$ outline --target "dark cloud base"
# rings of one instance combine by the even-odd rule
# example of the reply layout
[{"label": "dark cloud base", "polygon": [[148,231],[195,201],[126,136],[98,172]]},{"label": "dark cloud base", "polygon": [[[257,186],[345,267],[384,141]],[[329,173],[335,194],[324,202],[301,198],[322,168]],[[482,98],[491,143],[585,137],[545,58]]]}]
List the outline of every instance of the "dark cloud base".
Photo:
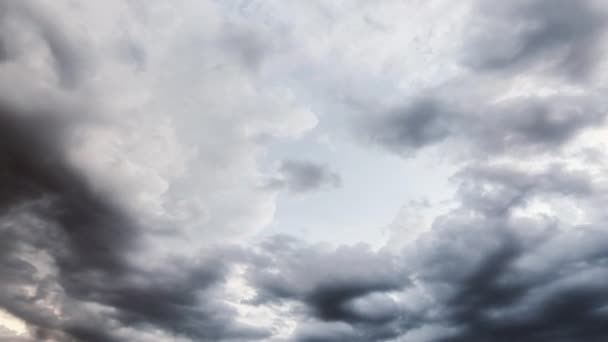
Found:
[{"label": "dark cloud base", "polygon": [[[564,228],[555,218],[522,218],[513,213],[523,202],[495,200],[479,189],[468,189],[461,194],[464,206],[436,220],[433,229],[400,256],[371,252],[363,247],[343,247],[330,252],[305,246],[295,249],[293,244],[282,244],[279,250],[274,243],[268,252],[273,261],[265,265],[255,265],[250,268],[252,282],[258,290],[260,302],[295,301],[303,304],[313,319],[322,322],[346,324],[350,329],[337,329],[335,325],[316,325],[313,332],[300,331],[299,341],[381,341],[400,337],[427,325],[454,329],[449,335],[428,340],[449,342],[470,341],[601,341],[607,336],[608,310],[608,290],[604,285],[608,278],[608,234],[602,226],[588,225]],[[394,299],[391,294],[422,287],[433,300],[421,308],[411,309],[407,303]],[[586,194],[586,190],[570,189],[571,180],[563,175],[550,186],[528,191],[521,198],[528,200],[548,194],[554,186],[567,192],[561,196]],[[515,173],[504,179],[484,180],[504,187],[508,183],[527,183],[528,174]],[[474,196],[479,201],[488,200],[482,205],[467,205]],[[479,179],[474,172],[470,172],[470,181]],[[311,265],[319,265],[311,272]]]},{"label": "dark cloud base", "polygon": [[[222,282],[227,269],[225,263],[219,260],[201,263],[185,260],[175,260],[165,268],[146,270],[132,263],[129,254],[139,249],[141,230],[120,208],[116,208],[108,198],[92,189],[85,178],[71,166],[63,152],[69,142],[69,125],[59,117],[21,112],[2,105],[0,124],[4,133],[0,138],[0,177],[2,213],[1,220],[3,294],[0,305],[26,321],[40,340],[52,339],[57,335],[84,341],[120,341],[110,332],[120,326],[137,327],[155,326],[168,331],[204,340],[214,340],[232,336],[254,339],[267,335],[263,330],[239,326],[230,319],[232,311],[212,297],[200,302],[207,289]],[[56,277],[38,278],[36,266],[23,257],[37,251],[45,252],[58,270]],[[54,291],[58,291],[65,297],[59,305],[68,319],[63,319],[51,314],[40,314],[37,300],[52,296]],[[82,307],[85,303],[95,303],[115,309],[112,314],[95,315]],[[37,293],[33,296],[20,296],[18,289],[25,286],[33,286]],[[81,322],[79,316],[94,316]]]}]

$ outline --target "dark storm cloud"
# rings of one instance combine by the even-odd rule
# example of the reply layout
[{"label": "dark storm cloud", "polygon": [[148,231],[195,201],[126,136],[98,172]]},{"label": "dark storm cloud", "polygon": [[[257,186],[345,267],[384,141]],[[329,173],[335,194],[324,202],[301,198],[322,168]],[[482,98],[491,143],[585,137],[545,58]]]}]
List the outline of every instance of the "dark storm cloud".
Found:
[{"label": "dark storm cloud", "polygon": [[[527,210],[534,199],[546,204],[554,200],[564,201],[584,211],[595,210],[586,204],[601,199],[604,191],[603,179],[583,168],[572,169],[556,163],[540,169],[527,169],[516,161],[530,158],[560,155],[574,138],[605,123],[606,107],[596,89],[587,87],[577,96],[556,92],[549,96],[501,96],[506,94],[486,94],[481,87],[492,79],[477,77],[476,72],[499,71],[501,79],[508,80],[530,71],[545,71],[545,75],[566,76],[565,80],[581,80],[590,76],[601,57],[599,47],[605,31],[605,13],[588,1],[524,1],[502,2],[480,1],[478,34],[464,43],[466,60],[477,83],[449,82],[447,88],[428,91],[404,104],[359,121],[358,132],[370,143],[406,157],[428,147],[441,145],[441,151],[457,156],[466,165],[452,178],[458,183],[457,208],[446,214],[435,218],[432,228],[404,252],[404,263],[410,275],[433,301],[416,311],[400,310],[396,336],[406,336],[424,326],[441,327],[450,331],[444,336],[428,337],[430,341],[454,342],[467,341],[602,341],[606,336],[608,293],[600,284],[608,280],[607,248],[608,240],[603,224],[591,218],[583,225],[568,223],[567,213],[555,212],[524,216],[516,209]],[[354,336],[361,336],[360,327],[352,325]],[[511,161],[496,162],[496,158],[506,157]]]},{"label": "dark storm cloud", "polygon": [[400,313],[392,299],[384,295],[389,292],[397,291],[409,285],[409,281],[402,265],[397,264],[396,257],[388,253],[371,251],[366,245],[344,246],[336,248],[309,245],[294,239],[283,237],[276,237],[262,244],[262,252],[255,263],[248,267],[248,278],[251,285],[256,289],[257,296],[251,301],[259,306],[285,302],[296,302],[304,305],[306,314],[314,320],[330,324],[300,325],[294,339],[300,341],[337,341],[343,339],[355,341],[376,340],[384,336],[395,336],[394,323]]},{"label": "dark storm cloud", "polygon": [[[0,138],[0,231],[2,246],[0,253],[1,287],[0,306],[26,322],[38,340],[121,341],[112,331],[118,324],[145,330],[152,327],[202,340],[219,340],[230,338],[259,339],[268,334],[261,329],[239,325],[233,321],[234,311],[207,293],[212,286],[222,282],[227,267],[217,260],[209,260],[207,265],[196,265],[187,260],[152,271],[145,271],[130,262],[129,254],[139,250],[142,231],[124,211],[103,194],[93,190],[87,178],[71,165],[67,158],[68,147],[73,143],[72,133],[79,121],[67,114],[57,113],[60,109],[50,105],[47,112],[33,112],[2,102],[0,106],[0,125],[3,133]],[[80,55],[52,23],[26,4],[9,2],[2,5],[35,24],[42,38],[47,44],[59,76],[70,85],[75,85],[81,65]],[[111,315],[92,312],[82,303],[97,303],[115,310]],[[40,266],[40,252],[51,260],[49,266]],[[41,268],[57,268],[57,274],[40,275],[46,273]],[[34,294],[24,294],[24,287],[35,288]],[[62,311],[62,318],[54,312],[53,308]]]},{"label": "dark storm cloud", "polygon": [[[40,335],[64,334],[80,341],[120,341],[108,331],[110,320],[132,327],[155,327],[201,340],[218,340],[233,338],[258,339],[268,334],[262,329],[240,325],[233,322],[234,311],[210,294],[213,286],[222,282],[228,266],[216,257],[199,264],[183,259],[153,270],[143,270],[129,261],[128,254],[138,250],[141,231],[124,212],[101,194],[93,191],[85,179],[66,159],[65,150],[69,140],[69,122],[56,116],[21,112],[2,105],[0,124],[4,133],[0,138],[0,185],[3,190],[0,197],[2,246],[0,267],[3,281],[0,305],[27,322]],[[34,261],[29,260],[36,251],[47,253],[58,269],[57,277],[40,278]],[[36,300],[48,298],[56,290],[65,295],[62,301],[53,305],[64,310],[65,319],[61,319],[50,311],[41,309]],[[113,314],[93,315],[95,322],[81,321],[79,316],[89,312],[80,304],[86,302],[98,303],[116,310]],[[33,297],[21,294],[24,286],[35,286],[37,292]]]},{"label": "dark storm cloud", "polygon": [[603,186],[585,169],[573,170],[556,164],[533,171],[507,164],[478,164],[466,168],[453,179],[461,184],[457,196],[460,206],[435,219],[432,228],[399,256],[383,252],[373,252],[363,246],[343,246],[335,248],[310,245],[284,236],[264,242],[255,261],[249,266],[248,279],[257,292],[254,302],[260,305],[287,301],[301,304],[306,310],[295,313],[298,326],[292,338],[297,341],[383,341],[410,336],[421,329],[429,331],[427,341],[461,342],[510,341],[601,341],[608,332],[605,327],[608,322],[608,291],[603,285],[608,279],[608,234],[601,224],[572,225],[563,221],[559,212],[527,217],[517,213],[514,208],[525,208],[534,199],[548,200],[558,198],[579,203],[598,195]]},{"label": "dark storm cloud", "polygon": [[[146,232],[109,195],[93,189],[93,181],[71,164],[67,157],[79,121],[50,104],[46,111],[30,111],[0,101],[0,307],[26,322],[36,340],[123,342],[132,340],[119,333],[126,329],[152,333],[158,330],[195,341],[272,340],[272,331],[236,322],[236,309],[226,303],[222,289],[235,263],[245,263],[247,284],[257,293],[247,304],[271,307],[276,304],[298,304],[287,316],[298,325],[290,339],[305,342],[410,340],[410,334],[426,329],[427,341],[456,342],[518,341],[531,342],[605,341],[608,332],[608,237],[604,222],[587,217],[582,224],[569,223],[562,211],[524,216],[515,209],[527,209],[532,201],[564,200],[587,211],[586,203],[605,194],[602,181],[586,169],[574,169],[558,164],[532,170],[512,162],[496,163],[494,157],[508,156],[514,159],[556,153],[578,135],[603,123],[606,109],[591,91],[579,96],[518,97],[497,102],[480,96],[453,101],[427,95],[363,121],[359,129],[367,140],[394,153],[409,155],[427,147],[445,143],[447,151],[464,155],[465,167],[453,177],[458,186],[454,209],[435,218],[431,228],[400,254],[372,250],[364,245],[331,247],[306,243],[286,237],[276,237],[254,246],[241,247],[238,258],[224,248],[201,254],[198,260],[173,259],[146,265],[136,263],[135,253],[150,253],[143,246]],[[499,70],[515,74],[549,60],[551,70],[579,79],[591,72],[598,59],[594,45],[602,34],[603,18],[587,1],[483,2],[481,13],[497,27],[517,25],[511,36],[500,36],[494,29],[468,43],[477,59],[467,60],[473,70]],[[43,40],[62,86],[75,87],[86,69],[79,49],[62,32],[59,26],[30,2],[8,1],[0,4],[2,25],[10,12],[33,25],[34,35]],[[286,160],[280,165],[277,178],[270,183],[295,194],[340,185],[340,177],[326,165],[303,161]],[[237,49],[237,60],[251,67],[258,67],[265,54],[258,41],[249,42],[249,32],[236,31],[228,34],[224,45]],[[20,46],[8,33],[0,36],[0,61],[16,57]]]},{"label": "dark storm cloud", "polygon": [[465,44],[465,63],[475,70],[496,71],[505,71],[509,73],[534,67],[539,67],[563,74],[574,79],[583,79],[590,75],[594,67],[601,59],[600,51],[601,41],[607,21],[606,11],[591,0],[574,1],[564,0],[537,0],[529,1],[521,0],[501,2],[483,0],[478,2],[478,16],[472,26],[474,33]]},{"label": "dark storm cloud", "polygon": [[[5,284],[17,291],[19,286],[35,284],[41,280],[33,278],[37,267],[22,258],[21,253],[29,249],[44,251],[51,255],[60,270],[59,282],[69,286],[71,279],[76,279],[89,273],[101,272],[108,277],[117,276],[129,269],[124,254],[126,247],[131,245],[137,232],[123,214],[100,196],[92,191],[82,176],[67,164],[63,150],[67,145],[66,120],[48,115],[21,112],[2,103],[0,109],[0,125],[5,133],[0,137],[1,179],[2,194],[0,200],[3,241],[5,245],[2,268],[9,271],[2,274],[12,276],[11,282]],[[4,299],[2,305],[28,322],[45,329],[52,328],[58,324],[55,317],[46,317],[27,305],[28,298],[8,295]],[[14,262],[20,263],[21,267],[9,267]],[[17,272],[21,269],[32,269],[25,273]]]},{"label": "dark storm cloud", "polygon": [[[429,286],[435,286],[444,298],[441,304],[444,313],[442,317],[443,324],[455,327],[459,332],[440,341],[573,341],[578,340],[601,341],[606,335],[605,323],[608,318],[602,311],[608,304],[608,292],[600,284],[608,279],[608,269],[605,264],[606,232],[595,227],[569,227],[563,231],[550,222],[542,222],[488,219],[476,222],[456,222],[444,221],[452,227],[444,226],[451,232],[444,237],[436,236],[435,250],[427,252],[423,269],[419,276]],[[460,265],[459,272],[449,272],[445,269],[448,265],[437,265],[437,260],[451,260],[450,263]],[[467,251],[465,246],[474,246],[475,250]],[[448,236],[457,241],[447,241]]]},{"label": "dark storm cloud", "polygon": [[[61,266],[76,272],[81,271],[81,265],[103,269],[111,269],[119,271],[126,266],[122,257],[122,253],[137,233],[124,215],[108,201],[92,191],[82,175],[70,166],[63,151],[66,146],[66,133],[62,131],[68,123],[62,119],[54,119],[50,116],[27,113],[18,113],[14,109],[0,104],[0,124],[5,132],[0,139],[3,193],[0,197],[0,203],[3,214],[37,200],[42,204],[34,206],[38,214],[60,226],[63,232],[62,237],[70,247],[67,251],[56,251]],[[74,262],[74,255],[69,253],[77,254],[80,259]],[[42,245],[48,241],[39,241]]]},{"label": "dark storm cloud", "polygon": [[416,277],[438,298],[443,313],[438,320],[442,325],[455,327],[457,332],[439,341],[571,341],[580,340],[599,341],[606,337],[605,323],[608,317],[601,312],[608,304],[608,290],[598,285],[608,279],[608,266],[605,262],[607,256],[608,236],[604,229],[594,224],[573,226],[561,221],[560,213],[523,217],[514,213],[511,209],[525,206],[528,201],[539,197],[551,199],[557,196],[573,196],[569,199],[578,202],[582,199],[595,196],[599,189],[593,176],[582,171],[570,171],[555,167],[533,172],[505,165],[468,168],[461,176],[465,189],[459,192],[461,207],[436,220],[431,231],[417,242],[417,250],[406,252],[408,261],[414,260]]},{"label": "dark storm cloud", "polygon": [[268,186],[272,188],[283,188],[292,193],[302,193],[309,192],[326,188],[335,188],[341,186],[341,179],[339,175],[330,169],[328,165],[304,160],[283,160],[278,168],[278,176],[272,179],[268,182]]},{"label": "dark storm cloud", "polygon": [[[375,293],[398,289],[406,284],[406,277],[390,254],[372,252],[365,245],[346,246],[333,250],[318,246],[308,246],[298,241],[285,238],[276,238],[264,244],[265,252],[264,257],[250,271],[250,280],[258,290],[256,302],[262,303],[289,299],[302,301],[310,308],[312,313],[320,319],[330,321],[359,321],[374,320],[372,316],[357,312],[348,305],[351,300]],[[308,272],[313,268],[317,269],[315,273]]]},{"label": "dark storm cloud", "polygon": [[[432,288],[434,284],[442,284],[443,307],[445,324],[457,327],[459,332],[440,341],[571,341],[578,340],[599,341],[605,338],[607,331],[604,327],[608,317],[601,312],[608,304],[608,290],[598,285],[608,279],[608,266],[605,262],[607,256],[608,236],[604,229],[593,224],[577,226],[570,226],[561,222],[560,213],[532,218],[524,218],[516,215],[511,209],[525,206],[528,201],[540,197],[547,199],[568,196],[574,201],[596,196],[601,189],[592,175],[583,171],[565,170],[557,166],[533,172],[507,165],[495,165],[469,168],[462,172],[463,187],[459,193],[462,207],[451,214],[436,221],[433,232],[418,243],[422,248],[418,254],[422,259],[418,276]],[[458,273],[449,271],[450,265],[460,265]]]},{"label": "dark storm cloud", "polygon": [[[227,339],[254,340],[268,336],[268,331],[235,322],[236,311],[217,297],[218,288],[223,284],[230,267],[221,257],[206,256],[200,260],[157,261],[155,266],[135,264],[133,255],[148,252],[144,248],[146,230],[139,226],[111,195],[97,189],[96,180],[80,172],[68,159],[70,149],[75,143],[80,128],[103,123],[91,119],[87,110],[73,108],[56,99],[46,102],[51,97],[31,99],[27,109],[11,99],[0,99],[0,200],[0,307],[26,322],[35,340],[86,341],[127,341],[116,332],[122,327],[144,332],[160,329],[169,334],[189,337],[197,341],[219,341]],[[66,34],[58,21],[42,7],[26,1],[8,1],[1,4],[0,27],[8,28],[1,37],[4,56],[8,58],[18,57],[27,37],[39,39],[49,56],[50,65],[60,81],[59,87],[73,88],[78,85],[87,64],[84,46],[76,46]]]},{"label": "dark storm cloud", "polygon": [[400,155],[410,156],[420,149],[448,141],[454,144],[446,144],[446,149],[451,150],[455,155],[472,153],[481,157],[500,154],[557,152],[566,143],[587,129],[596,127],[604,121],[606,114],[606,105],[597,97],[592,95],[570,96],[555,95],[544,97],[522,97],[505,100],[498,103],[489,103],[484,99],[469,98],[465,102],[449,102],[431,97],[413,100],[400,108],[389,110],[385,113],[360,120],[357,131],[368,142]]}]

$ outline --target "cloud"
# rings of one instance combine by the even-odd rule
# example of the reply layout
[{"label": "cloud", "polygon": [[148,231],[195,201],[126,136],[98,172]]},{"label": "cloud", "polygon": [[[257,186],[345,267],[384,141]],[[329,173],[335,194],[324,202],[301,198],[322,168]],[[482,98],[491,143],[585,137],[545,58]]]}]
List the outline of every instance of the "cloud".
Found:
[{"label": "cloud", "polygon": [[[122,213],[92,191],[76,170],[69,166],[62,152],[62,145],[66,143],[66,134],[61,132],[67,123],[61,121],[29,114],[17,113],[12,109],[2,106],[2,125],[9,131],[2,137],[3,173],[3,185],[4,191],[1,200],[5,211],[15,210],[33,201],[34,208],[41,215],[48,216],[50,221],[55,221],[65,231],[67,242],[79,257],[79,261],[91,267],[111,268],[122,269],[121,252],[133,239],[137,232]],[[66,255],[65,266],[78,270],[78,265],[70,265],[69,251],[63,251]]]},{"label": "cloud", "polygon": [[509,164],[497,164],[495,165],[480,165],[470,166],[461,170],[453,177],[462,179],[459,188],[459,192],[461,203],[464,207],[478,211],[489,216],[498,217],[518,207],[527,206],[527,202],[537,197],[542,198],[560,196],[568,196],[581,199],[591,197],[603,187],[592,180],[594,178],[582,170],[569,170],[563,166],[555,164],[539,171],[533,171]]},{"label": "cloud", "polygon": [[[176,6],[138,0],[89,3],[10,1],[0,4],[0,309],[27,327],[27,332],[13,340],[34,341],[346,341],[604,341],[608,317],[608,235],[604,229],[608,164],[597,140],[604,138],[606,108],[601,87],[589,80],[600,63],[605,15],[592,1],[470,2],[476,9],[463,19],[476,21],[476,32],[465,32],[462,50],[451,56],[459,77],[437,76],[421,89],[404,94],[405,70],[416,66],[394,67],[419,45],[386,44],[385,37],[405,38],[397,3],[333,5],[307,1],[292,3],[297,12],[277,2],[230,4],[211,1],[188,1]],[[315,243],[284,235],[249,239],[272,221],[277,196],[268,186],[296,194],[346,186],[332,166],[344,170],[338,157],[326,164],[302,159],[283,158],[272,175],[262,172],[260,158],[274,159],[269,146],[286,138],[299,138],[319,123],[309,107],[334,109],[335,100],[302,90],[326,82],[337,88],[347,78],[363,95],[358,109],[365,117],[342,113],[335,123],[324,116],[322,128],[339,140],[336,127],[352,119],[359,141],[407,158],[434,148],[455,165],[453,198],[427,227],[402,227],[413,231],[402,249],[361,244]],[[443,42],[455,19],[415,35],[416,41]],[[580,156],[591,147],[596,153],[595,162]],[[0,337],[13,339],[11,330],[0,327]],[[410,219],[408,225],[425,224],[422,219]],[[436,205],[431,200],[411,209]]]},{"label": "cloud", "polygon": [[381,117],[376,117],[363,120],[360,128],[370,141],[391,150],[398,151],[402,150],[406,152],[444,141],[451,134],[453,124],[450,122],[455,114],[452,114],[436,100],[423,98],[415,100],[401,108],[394,109],[388,112]]},{"label": "cloud", "polygon": [[[252,269],[251,279],[260,291],[256,300],[261,302],[285,299],[301,299],[321,318],[327,320],[366,320],[363,316],[359,317],[354,311],[345,306],[349,300],[379,291],[384,291],[400,287],[403,275],[390,255],[378,254],[371,251],[363,245],[339,248],[335,250],[326,250],[322,247],[306,246],[299,247],[297,242],[279,238],[272,241],[265,247],[273,249],[266,251],[268,259],[260,268]],[[313,276],[307,272],[314,264],[321,268]],[[369,271],[364,273],[359,273],[353,265]],[[328,264],[319,264],[323,260],[333,260]]]},{"label": "cloud", "polygon": [[[557,228],[549,221],[531,221],[512,219],[503,221],[494,218],[477,222],[467,221],[454,222],[450,220],[444,221],[445,227],[452,233],[435,236],[433,251],[426,256],[420,278],[438,296],[442,297],[443,324],[457,328],[458,332],[440,341],[482,341],[487,339],[533,341],[572,340],[583,338],[598,342],[605,334],[599,322],[604,319],[600,313],[602,307],[606,305],[606,294],[597,287],[597,282],[605,276],[606,268],[596,263],[604,257],[589,251],[583,245],[569,249],[567,261],[559,265],[538,251],[556,248],[555,243],[575,238],[579,241],[594,239],[602,246],[605,242],[604,233],[592,227]],[[458,264],[463,265],[456,273],[447,270]],[[569,266],[583,261],[585,265],[578,269]],[[466,246],[475,246],[476,251],[466,252]],[[571,314],[578,319],[565,319]]]},{"label": "cloud", "polygon": [[[14,34],[22,39],[27,33],[18,30],[28,26],[26,32],[32,30],[37,34],[44,44],[50,59],[55,75],[62,87],[75,87],[82,79],[87,71],[87,64],[89,60],[84,50],[77,47],[77,42],[65,33],[66,29],[61,22],[53,19],[53,12],[34,4],[30,1],[8,1],[2,5],[5,17],[2,24],[9,34]],[[6,36],[2,44],[7,49],[4,53],[17,57],[24,47]]]},{"label": "cloud", "polygon": [[[599,341],[607,334],[603,327],[608,296],[598,285],[608,275],[605,263],[606,233],[600,228],[604,219],[596,212],[598,203],[604,203],[605,164],[592,166],[575,152],[598,143],[590,136],[605,129],[606,106],[598,94],[602,91],[588,81],[603,56],[597,47],[604,37],[605,13],[591,2],[566,3],[545,1],[494,3],[480,1],[472,15],[477,31],[472,36],[465,34],[462,53],[467,69],[464,74],[439,86],[420,90],[402,100],[366,104],[356,109],[366,114],[356,119],[355,134],[360,141],[409,159],[432,148],[459,164],[460,170],[451,178],[456,190],[451,209],[438,216],[404,247],[402,261],[410,283],[400,291],[389,291],[386,295],[399,304],[391,316],[394,323],[392,332],[375,340],[466,341],[563,341],[582,340]],[[361,336],[372,329],[351,324],[354,336]]]},{"label": "cloud", "polygon": [[[2,161],[2,241],[3,307],[27,322],[38,338],[44,339],[48,335],[70,336],[78,340],[97,341],[126,341],[108,330],[122,326],[152,326],[198,339],[246,338],[255,339],[267,336],[264,330],[237,324],[233,321],[235,314],[228,306],[215,299],[211,287],[222,282],[227,269],[220,259],[209,259],[199,263],[183,259],[177,260],[152,268],[135,263],[129,254],[141,251],[143,235],[136,222],[101,193],[95,192],[63,154],[64,145],[70,141],[70,126],[63,121],[34,113],[22,113],[3,106],[0,120],[7,133],[0,138]],[[108,312],[87,308],[87,303],[95,303],[103,307],[113,309]],[[33,293],[23,292],[28,286]]]},{"label": "cloud", "polygon": [[453,100],[423,96],[409,101],[403,106],[361,119],[357,126],[357,131],[366,142],[379,146],[391,152],[410,157],[419,150],[446,142],[444,148],[451,150],[452,155],[464,155],[469,159],[471,153],[483,156],[500,154],[504,155],[554,152],[586,130],[599,126],[605,120],[606,108],[603,101],[591,94],[577,96],[560,94],[546,97],[528,96],[510,98],[496,103],[482,97],[478,99],[457,99]]},{"label": "cloud", "polygon": [[[325,338],[329,340],[338,340],[346,334],[357,340],[373,340],[390,328],[391,321],[395,319],[395,303],[388,297],[381,295],[391,291],[397,291],[409,285],[409,281],[402,265],[398,265],[396,257],[388,253],[374,252],[367,245],[344,246],[336,248],[320,245],[309,245],[289,237],[276,237],[262,244],[257,252],[257,260],[249,265],[247,276],[251,285],[256,291],[256,296],[251,300],[258,305],[267,305],[285,302],[295,302],[304,305],[304,312],[319,323],[313,323],[312,327],[305,324],[298,328],[296,340],[313,341]],[[333,324],[325,324],[321,322],[328,322]],[[356,326],[359,330],[351,327]]]},{"label": "cloud", "polygon": [[547,201],[560,197],[580,203],[596,196],[596,190],[601,188],[591,174],[581,170],[570,170],[553,165],[533,171],[513,168],[510,164],[470,166],[454,178],[461,186],[457,194],[458,205],[434,221],[433,226],[399,254],[386,251],[373,252],[363,245],[335,247],[309,244],[287,237],[279,237],[266,241],[256,248],[248,268],[248,280],[257,293],[252,300],[254,304],[270,306],[286,302],[295,303],[290,317],[282,318],[298,322],[292,338],[297,341],[339,340],[382,341],[405,339],[420,341],[545,341],[586,339],[599,342],[607,332],[602,328],[608,301],[608,293],[601,285],[608,274],[605,262],[608,239],[599,222],[574,226],[562,220],[559,212],[535,213],[534,200],[540,198]]},{"label": "cloud", "polygon": [[336,173],[330,169],[328,165],[308,161],[298,160],[282,160],[278,168],[278,176],[270,180],[268,186],[272,188],[285,188],[288,192],[296,194],[309,192],[326,188],[335,188],[341,186],[341,177]]},{"label": "cloud", "polygon": [[330,342],[335,341],[343,341],[347,340],[352,341],[357,341],[360,339],[354,334],[354,330],[349,325],[342,323],[313,323],[298,327],[293,340],[301,342],[317,342],[326,341]]},{"label": "cloud", "polygon": [[601,59],[600,49],[607,18],[605,9],[593,1],[580,1],[574,2],[566,1],[534,0],[536,1],[514,1],[500,4],[490,1],[478,1],[476,15],[473,22],[473,29],[463,48],[465,64],[476,71],[504,71],[508,73],[533,69],[543,69],[575,79],[584,79],[592,75],[594,68]]},{"label": "cloud", "polygon": [[[223,260],[229,257],[220,252],[215,256],[200,251],[218,240],[226,240],[258,230],[272,215],[275,196],[255,187],[263,179],[257,168],[257,157],[264,149],[260,136],[274,139],[299,134],[315,125],[314,113],[298,108],[294,101],[268,87],[252,87],[255,72],[240,55],[219,43],[225,40],[216,30],[200,42],[205,42],[198,52],[173,53],[198,36],[197,30],[185,32],[171,31],[172,38],[149,41],[133,32],[135,44],[140,44],[146,55],[145,68],[125,60],[124,49],[124,17],[138,29],[151,29],[155,25],[128,11],[119,2],[75,7],[63,2],[44,4],[14,1],[3,3],[0,24],[3,28],[2,43],[5,58],[0,65],[0,126],[8,132],[0,137],[0,184],[4,190],[0,196],[1,276],[0,306],[27,324],[31,340],[91,341],[220,340],[255,340],[269,337],[269,329],[240,322],[235,307],[228,302],[224,288],[233,265]],[[229,59],[229,64],[202,78],[187,78],[175,67],[165,75],[144,73],[180,55],[184,60],[173,65],[200,67],[189,58],[203,50],[215,56],[205,68]],[[198,116],[199,106],[176,105],[202,89],[213,90],[222,82],[232,93],[207,93],[206,104],[215,103],[203,118]],[[209,2],[192,8],[210,13],[222,17]],[[247,107],[247,116],[230,119],[226,113],[241,112]],[[232,104],[233,95],[248,103],[241,107]],[[86,32],[73,28],[85,24],[92,29]],[[267,54],[262,43],[259,58]],[[209,24],[217,28],[223,25],[222,21]],[[110,28],[100,18],[110,18]],[[238,49],[240,43],[225,42]],[[173,109],[189,107],[177,114]]]},{"label": "cloud", "polygon": [[472,10],[462,22],[468,24],[455,38],[463,41],[455,53],[465,56],[463,62],[466,69],[431,86],[407,89],[400,94],[389,94],[377,99],[363,96],[348,102],[352,109],[362,114],[355,118],[354,131],[357,140],[378,146],[403,156],[413,157],[420,150],[436,146],[448,146],[447,151],[450,155],[471,158],[471,152],[485,156],[499,154],[544,153],[557,150],[586,130],[601,126],[605,119],[606,107],[601,95],[602,89],[581,81],[593,76],[604,54],[601,49],[607,17],[606,9],[593,1],[568,2],[535,0],[496,4],[490,1],[472,1]]},{"label": "cloud", "polygon": [[[513,37],[503,37],[483,26],[478,37],[465,37],[467,74],[436,87],[420,90],[402,100],[383,99],[350,103],[361,116],[355,118],[355,139],[406,158],[433,148],[461,167],[451,180],[456,188],[452,205],[407,244],[400,254],[387,253],[393,276],[380,286],[359,292],[352,289],[361,282],[354,274],[345,284],[340,277],[349,268],[343,265],[355,265],[362,276],[384,269],[370,262],[383,253],[366,256],[364,262],[355,254],[341,254],[343,250],[359,248],[341,246],[324,253],[320,266],[313,267],[311,246],[284,242],[272,245],[275,261],[250,267],[250,280],[262,303],[295,302],[291,320],[298,322],[292,338],[296,340],[411,341],[568,341],[581,339],[599,341],[606,333],[602,328],[605,318],[606,292],[597,286],[607,275],[604,263],[606,241],[599,216],[595,214],[598,203],[603,203],[604,165],[591,167],[576,154],[581,147],[594,144],[585,137],[604,129],[606,108],[597,88],[579,83],[591,74],[601,58],[594,45],[603,35],[603,12],[592,10],[590,2],[566,4],[539,1],[534,3],[483,4],[474,14],[485,25],[500,25],[518,20],[527,21]],[[485,38],[494,45],[500,39],[513,39],[513,44],[497,44],[506,49],[480,47]],[[526,82],[545,89],[515,89]],[[324,275],[323,282],[317,280],[316,274]]]}]

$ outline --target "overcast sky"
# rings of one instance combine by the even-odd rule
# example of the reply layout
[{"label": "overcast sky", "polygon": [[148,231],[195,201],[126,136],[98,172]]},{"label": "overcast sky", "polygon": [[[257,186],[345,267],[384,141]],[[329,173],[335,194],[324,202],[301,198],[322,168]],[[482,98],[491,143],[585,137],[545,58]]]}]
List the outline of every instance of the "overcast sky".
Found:
[{"label": "overcast sky", "polygon": [[175,0],[120,0],[86,1],[1,0],[0,5],[0,341],[113,342],[214,341],[327,342],[598,342],[608,340],[608,187],[608,77],[608,2],[603,0]]}]

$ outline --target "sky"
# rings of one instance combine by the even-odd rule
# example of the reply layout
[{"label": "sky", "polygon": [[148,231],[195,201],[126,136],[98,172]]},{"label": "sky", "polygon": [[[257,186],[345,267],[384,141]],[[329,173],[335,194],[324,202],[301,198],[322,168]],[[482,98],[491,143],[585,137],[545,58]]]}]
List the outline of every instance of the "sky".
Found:
[{"label": "sky", "polygon": [[288,0],[125,0],[83,1],[2,0],[0,6],[0,341],[111,342],[215,341],[326,342],[599,342],[608,339],[608,148],[608,102],[602,94],[608,89],[608,2],[601,0]]}]

